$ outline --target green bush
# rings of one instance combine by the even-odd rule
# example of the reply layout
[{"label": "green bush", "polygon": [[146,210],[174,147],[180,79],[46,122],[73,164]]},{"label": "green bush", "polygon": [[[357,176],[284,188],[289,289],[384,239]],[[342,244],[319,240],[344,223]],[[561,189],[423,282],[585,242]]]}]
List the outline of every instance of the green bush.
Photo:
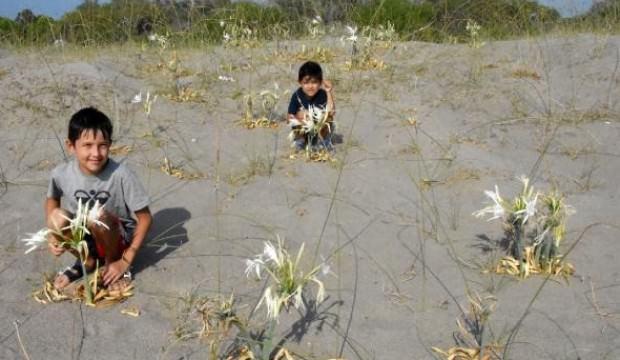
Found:
[{"label": "green bush", "polygon": [[16,22],[8,18],[0,17],[0,41],[5,42],[9,41],[15,38],[17,34],[16,35],[17,30],[17,26]]},{"label": "green bush", "polygon": [[65,14],[61,19],[63,36],[67,41],[82,44],[101,44],[127,41],[138,33],[138,23],[143,19],[148,19],[156,30],[168,27],[168,22],[160,7],[144,1],[114,1],[110,4],[98,5],[83,5],[74,11]]},{"label": "green bush", "polygon": [[[358,25],[363,26],[371,26],[386,25],[388,21],[392,23],[397,33],[398,33],[406,39],[414,38],[426,40],[431,40],[433,36],[432,29],[426,26],[432,23],[437,14],[432,4],[428,3],[417,5],[407,0],[374,0],[366,5],[359,5],[352,10],[351,20]],[[428,30],[420,30],[426,27]]]},{"label": "green bush", "polygon": [[561,19],[557,11],[530,0],[429,0],[423,1],[401,0],[276,0],[269,6],[248,2],[231,2],[227,0],[212,0],[198,3],[203,5],[191,7],[188,1],[176,1],[166,5],[147,0],[113,0],[104,4],[85,3],[56,21],[48,17],[37,16],[29,10],[23,10],[15,21],[0,18],[0,41],[21,46],[45,44],[61,38],[65,41],[81,45],[99,45],[144,39],[146,34],[152,32],[167,36],[175,44],[188,46],[221,42],[225,28],[219,25],[221,20],[241,28],[249,27],[258,39],[269,39],[286,35],[297,36],[305,34],[308,19],[320,14],[325,21],[374,27],[391,22],[400,38],[428,41],[467,40],[469,36],[465,28],[468,20],[473,20],[482,26],[481,35],[483,39],[500,39],[541,34],[557,28],[562,29],[593,31],[597,29],[616,31],[620,30],[620,0],[611,0],[595,5],[591,11],[585,15],[569,19]]},{"label": "green bush", "polygon": [[540,5],[534,1],[524,0],[520,1],[496,0],[472,0],[468,1],[458,0],[448,0],[435,3],[435,7],[437,14],[437,22],[436,26],[443,34],[459,37],[468,37],[465,27],[468,20],[473,20],[482,26],[482,36],[494,39],[498,39],[539,33],[550,28],[550,26],[559,20],[560,16],[556,10]]}]

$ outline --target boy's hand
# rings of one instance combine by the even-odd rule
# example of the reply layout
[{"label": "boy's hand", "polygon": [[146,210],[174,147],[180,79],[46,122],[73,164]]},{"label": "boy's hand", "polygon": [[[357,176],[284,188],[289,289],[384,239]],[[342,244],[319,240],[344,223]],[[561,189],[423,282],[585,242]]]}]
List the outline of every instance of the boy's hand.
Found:
[{"label": "boy's hand", "polygon": [[331,81],[327,80],[323,80],[323,81],[322,85],[325,91],[330,92],[333,90],[333,85]]},{"label": "boy's hand", "polygon": [[57,257],[63,254],[63,253],[67,250],[63,247],[56,241],[50,240],[52,241],[48,241],[48,247],[51,253]]},{"label": "boy's hand", "polygon": [[107,286],[115,282],[121,278],[128,269],[130,265],[121,259],[119,260],[108,264],[103,272],[103,277],[104,285]]}]

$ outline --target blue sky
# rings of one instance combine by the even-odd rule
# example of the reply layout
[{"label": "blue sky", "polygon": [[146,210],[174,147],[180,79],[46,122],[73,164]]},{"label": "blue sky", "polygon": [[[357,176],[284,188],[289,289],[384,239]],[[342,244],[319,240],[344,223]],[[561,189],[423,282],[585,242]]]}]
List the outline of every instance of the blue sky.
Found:
[{"label": "blue sky", "polygon": [[570,16],[582,13],[586,11],[592,6],[593,0],[538,0],[539,3],[545,5],[557,8],[563,16]]},{"label": "blue sky", "polygon": [[[59,18],[64,13],[74,8],[84,1],[81,0],[0,0],[0,16],[6,17],[14,19],[19,11],[26,8],[30,8],[36,14],[45,14],[55,18]],[[539,0],[539,3],[555,7],[559,9],[563,16],[570,16],[585,11],[591,6],[593,0]],[[105,0],[100,0],[100,2],[105,2]]]},{"label": "blue sky", "polygon": [[[82,3],[83,3],[83,0],[0,0],[0,16],[6,17],[14,19],[19,11],[28,8],[32,10],[36,15],[43,14],[50,16],[54,18],[59,18],[66,12],[73,9]],[[98,1],[101,3],[106,1]]]}]

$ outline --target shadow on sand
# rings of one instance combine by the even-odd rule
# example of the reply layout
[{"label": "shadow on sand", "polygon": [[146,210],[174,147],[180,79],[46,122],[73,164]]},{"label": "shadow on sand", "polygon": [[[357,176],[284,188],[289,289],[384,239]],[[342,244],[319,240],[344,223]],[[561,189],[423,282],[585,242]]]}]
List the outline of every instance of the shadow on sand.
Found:
[{"label": "shadow on sand", "polygon": [[150,266],[156,266],[159,261],[189,241],[187,235],[187,231],[184,227],[185,223],[191,218],[191,214],[187,209],[178,207],[159,210],[153,216],[153,220],[152,225],[141,249],[140,254],[133,265],[132,271],[135,275]]}]

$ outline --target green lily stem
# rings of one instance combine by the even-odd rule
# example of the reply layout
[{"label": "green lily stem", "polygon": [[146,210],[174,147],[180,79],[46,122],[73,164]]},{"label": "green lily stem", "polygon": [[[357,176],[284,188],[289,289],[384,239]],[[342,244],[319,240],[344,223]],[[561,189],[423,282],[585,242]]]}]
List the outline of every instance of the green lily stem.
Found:
[{"label": "green lily stem", "polygon": [[520,223],[518,219],[513,223],[514,233],[514,250],[513,250],[515,258],[519,260],[519,267],[520,273],[522,276],[525,272],[525,263],[524,259],[522,239],[523,233],[523,224]]},{"label": "green lily stem", "polygon": [[85,265],[85,261],[80,254],[80,262],[82,269],[82,274],[83,272],[82,278],[84,282],[86,297],[87,304],[93,304],[93,298],[92,289],[91,289],[89,284],[88,277]]},{"label": "green lily stem", "polygon": [[274,348],[273,343],[273,339],[276,325],[276,321],[275,319],[270,321],[268,329],[263,348],[261,359],[264,360],[269,360],[270,355]]}]

